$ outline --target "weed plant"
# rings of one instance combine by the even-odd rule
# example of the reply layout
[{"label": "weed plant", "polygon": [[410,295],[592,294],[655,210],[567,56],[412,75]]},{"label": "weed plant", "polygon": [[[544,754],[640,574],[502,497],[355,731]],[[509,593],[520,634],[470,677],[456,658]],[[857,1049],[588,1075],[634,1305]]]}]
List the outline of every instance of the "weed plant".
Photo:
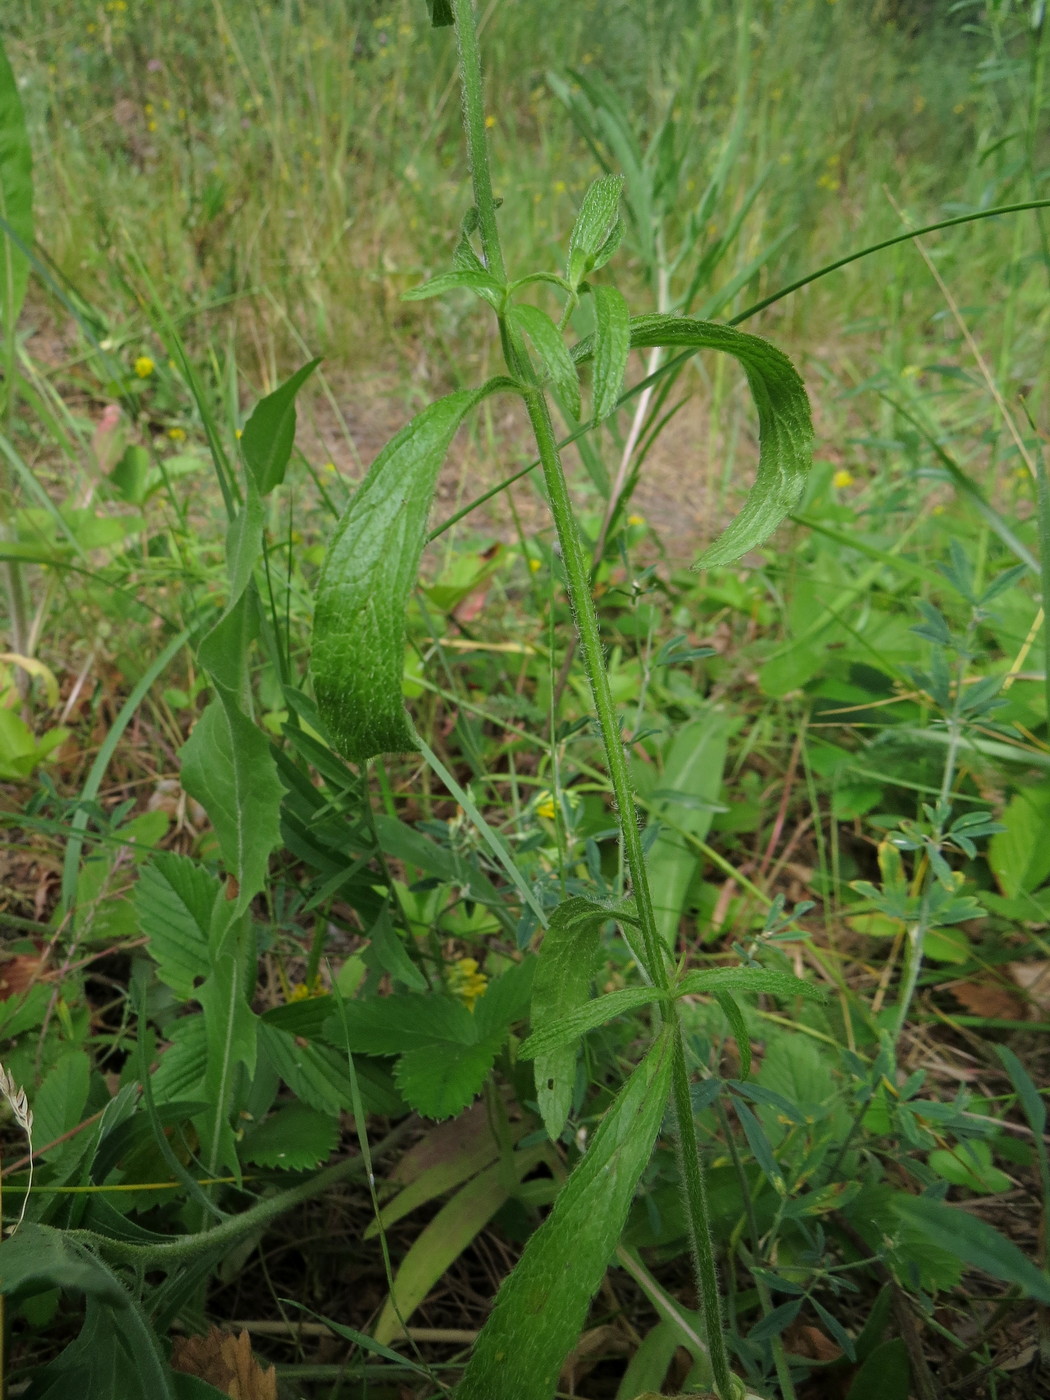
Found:
[{"label": "weed plant", "polygon": [[[4,361],[4,559],[11,634],[0,729],[6,778],[25,781],[64,749],[102,634],[60,709],[56,676],[37,655],[55,611],[149,639],[99,730],[97,752],[72,758],[75,800],[44,775],[17,821],[30,841],[64,839],[51,907],[16,919],[1,1016],[4,1092],[18,1126],[6,1178],[0,1280],[30,1397],[221,1395],[167,1338],[174,1325],[202,1331],[219,1288],[286,1217],[339,1197],[371,1204],[347,1256],[376,1240],[380,1302],[351,1328],[322,1288],[280,1300],[289,1336],[302,1308],[354,1349],[346,1367],[287,1367],[288,1394],[451,1394],[462,1400],[547,1400],[556,1393],[793,1396],[822,1364],[849,1398],[923,1396],[991,1372],[1000,1329],[1050,1300],[1048,1277],[993,1207],[1019,1178],[1045,1208],[1050,1186],[1037,1062],[966,1031],[1012,1031],[1022,1052],[1045,1027],[1025,1013],[959,1015],[944,988],[980,1007],[1000,963],[1040,970],[1048,905],[1046,595],[1050,510],[1034,390],[1024,417],[997,387],[1033,378],[1045,325],[1026,310],[1050,273],[1042,227],[1043,12],[1006,5],[916,17],[951,51],[986,45],[982,115],[1008,95],[1012,157],[928,224],[1012,242],[1006,322],[990,363],[977,344],[982,312],[946,289],[983,272],[973,253],[943,257],[881,205],[864,241],[927,264],[962,365],[913,359],[900,287],[889,283],[891,335],[858,381],[878,404],[861,436],[812,463],[809,401],[788,358],[738,325],[804,286],[839,288],[777,327],[799,345],[814,311],[834,305],[866,347],[874,328],[838,233],[811,272],[785,234],[752,236],[779,201],[805,230],[815,200],[849,191],[848,167],[878,171],[879,122],[846,148],[782,175],[750,96],[754,44],[786,65],[825,42],[853,75],[867,49],[848,6],[650,7],[656,55],[625,8],[603,37],[624,59],[614,83],[596,72],[591,8],[562,9],[541,41],[523,7],[490,20],[498,105],[483,99],[478,19],[470,0],[429,0],[434,36],[389,14],[325,13],[344,49],[305,40],[296,7],[215,12],[225,68],[206,162],[188,108],[177,139],[147,84],[197,61],[204,11],[151,59],[137,10],[48,11],[57,34],[99,36],[81,63],[119,63],[151,140],[129,154],[147,180],[182,167],[187,208],[158,199],[160,244],[134,237],[93,193],[121,281],[148,317],[130,332],[96,310],[111,273],[72,265],[90,154],[76,134],[52,142],[48,183],[71,192],[48,258],[33,245],[28,143],[14,78],[0,71]],[[219,302],[264,286],[274,317],[259,338],[259,379],[275,384],[290,343],[345,338],[323,277],[355,153],[381,193],[401,102],[417,81],[439,94],[401,185],[427,200],[412,268],[440,262],[436,215],[460,195],[450,176],[454,23],[473,194],[448,269],[409,289],[452,384],[387,443],[345,506],[314,476],[338,523],[323,548],[297,539],[290,478],[298,401],[319,381],[313,357],[240,418],[235,341],[199,359],[194,328],[169,308],[163,246],[196,249],[178,275],[198,300],[216,258],[231,259]],[[759,429],[757,480],[692,574],[639,559],[650,532],[632,504],[643,465],[681,409],[687,365],[710,349],[742,368]],[[421,553],[466,512],[430,527],[438,470],[466,418],[521,405],[535,441],[514,477],[539,478],[552,529],[516,527],[517,547],[450,550],[421,584]],[[495,199],[488,151],[515,151],[542,68],[572,50],[582,62],[543,89],[596,164],[589,184],[569,163],[561,195],[578,203],[557,262],[528,198]],[[437,1360],[412,1317],[494,1217],[521,1253],[466,1354]],[[90,434],[15,333],[29,268],[83,343],[81,379],[113,404]],[[314,226],[264,251],[219,230],[237,170],[216,178],[214,157],[240,81],[253,104],[232,129],[262,209],[312,209]],[[106,795],[143,718],[180,766],[149,807]],[[405,327],[403,226],[380,214],[371,253],[390,331]],[[227,534],[221,551],[186,486],[204,461],[185,436],[206,442]],[[681,110],[714,38],[737,62],[702,110]],[[865,99],[921,113],[956,96],[930,77]],[[972,1302],[974,1269],[996,1302],[975,1345],[943,1319]],[[631,1333],[628,1361],[599,1363],[598,1294]],[[310,130],[327,199],[303,205],[297,142]],[[460,355],[469,308],[497,318],[491,346]],[[56,450],[77,467],[78,488],[57,502],[45,463]],[[574,443],[591,493],[574,507],[561,463]],[[634,317],[610,273],[625,264],[627,291],[657,308]],[[449,1196],[408,1243],[399,1222]],[[647,89],[658,116],[637,131],[628,114]],[[87,990],[120,957],[112,1001]],[[894,33],[878,54],[891,71],[910,40]],[[913,173],[923,170],[924,128],[908,129]],[[59,1296],[85,1299],[73,1338]],[[641,381],[623,389],[633,350],[646,352]],[[350,79],[384,74],[375,104]],[[195,660],[156,698],[189,643]],[[708,121],[720,156],[698,164]],[[185,743],[179,719],[208,696]],[[463,1344],[459,1321],[429,1340]],[[828,63],[812,91],[845,81]],[[939,178],[931,145],[920,192]]]}]

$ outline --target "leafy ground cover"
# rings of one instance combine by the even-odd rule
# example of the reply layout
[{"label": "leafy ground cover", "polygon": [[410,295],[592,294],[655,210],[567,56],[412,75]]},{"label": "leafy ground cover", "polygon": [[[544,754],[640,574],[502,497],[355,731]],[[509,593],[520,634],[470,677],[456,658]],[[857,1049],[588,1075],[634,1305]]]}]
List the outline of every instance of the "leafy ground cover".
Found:
[{"label": "leafy ground cover", "polygon": [[[0,1021],[5,1101],[1,1267],[7,1391],[34,1396],[642,1397],[660,1394],[1020,1397],[1047,1385],[1045,1108],[1050,844],[1045,618],[1050,512],[1046,473],[1046,27],[1041,5],[490,5],[478,14],[487,97],[472,78],[470,5],[186,4],[168,31],[136,3],[55,0],[0,19],[0,185],[3,191],[3,561],[9,647],[0,660],[0,775],[5,783]],[[473,181],[471,210],[452,31],[459,21]],[[561,499],[554,437],[563,439],[572,505]]]}]

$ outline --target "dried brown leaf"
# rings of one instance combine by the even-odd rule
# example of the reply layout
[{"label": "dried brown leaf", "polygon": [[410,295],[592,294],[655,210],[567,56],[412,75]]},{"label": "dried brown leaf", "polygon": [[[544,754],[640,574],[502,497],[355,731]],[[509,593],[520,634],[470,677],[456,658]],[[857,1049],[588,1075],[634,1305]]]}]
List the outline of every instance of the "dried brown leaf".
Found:
[{"label": "dried brown leaf", "polygon": [[235,1337],[214,1326],[204,1336],[176,1337],[172,1350],[171,1362],[173,1369],[195,1376],[207,1382],[234,1400],[277,1400],[276,1371],[271,1367],[264,1370],[252,1353],[249,1333],[245,1330]]}]

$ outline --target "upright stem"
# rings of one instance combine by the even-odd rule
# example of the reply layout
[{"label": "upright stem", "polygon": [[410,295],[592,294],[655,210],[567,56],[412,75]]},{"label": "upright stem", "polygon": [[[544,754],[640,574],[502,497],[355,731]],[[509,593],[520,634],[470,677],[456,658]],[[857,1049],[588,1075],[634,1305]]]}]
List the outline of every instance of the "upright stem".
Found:
[{"label": "upright stem", "polygon": [[484,102],[477,28],[472,0],[452,0],[459,55],[463,108],[474,197],[485,260],[492,275],[501,283],[507,279],[495,216],[495,207],[487,153]]},{"label": "upright stem", "polygon": [[[658,934],[628,763],[608,677],[590,579],[590,569],[568,491],[547,400],[535,380],[525,346],[504,317],[500,318],[501,339],[510,372],[522,383],[525,403],[536,441],[568,583],[568,591],[603,742],[624,850],[640,922],[647,973],[658,988],[670,985],[667,953]],[[717,1392],[722,1400],[731,1400],[733,1389],[726,1350],[705,1187],[696,1137],[682,1031],[674,1002],[661,1013],[675,1023],[672,1093],[693,1253]],[[490,271],[500,280],[507,278],[496,225],[486,143],[483,93],[473,0],[453,0],[471,175],[484,254]]]}]

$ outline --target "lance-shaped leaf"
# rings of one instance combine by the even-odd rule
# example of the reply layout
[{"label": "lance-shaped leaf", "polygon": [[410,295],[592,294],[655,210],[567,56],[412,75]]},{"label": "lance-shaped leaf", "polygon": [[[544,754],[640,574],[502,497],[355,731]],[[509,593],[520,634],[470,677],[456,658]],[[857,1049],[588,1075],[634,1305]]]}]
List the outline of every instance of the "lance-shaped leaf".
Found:
[{"label": "lance-shaped leaf", "polygon": [[577,1007],[555,1022],[532,1033],[520,1047],[519,1056],[524,1059],[541,1056],[562,1046],[575,1046],[582,1035],[618,1016],[657,1000],[662,994],[654,987],[642,986],[617,990]]},{"label": "lance-shaped leaf", "polygon": [[615,287],[601,285],[592,288],[595,310],[593,393],[593,416],[596,423],[606,418],[615,410],[621,393],[626,370],[631,338],[631,320],[626,300]]},{"label": "lance-shaped leaf", "polygon": [[0,327],[11,327],[17,319],[24,299],[28,277],[28,259],[7,233],[12,233],[28,246],[33,239],[32,190],[32,159],[24,113],[13,71],[0,44],[0,221]]},{"label": "lance-shaped leaf", "polygon": [[316,358],[303,366],[273,392],[258,402],[246,424],[240,442],[241,449],[249,478],[262,498],[283,482],[294,441],[296,422],[296,397],[300,389],[321,362]]},{"label": "lance-shaped leaf", "polygon": [[482,267],[458,266],[452,270],[445,272],[403,293],[402,300],[423,300],[443,295],[452,290],[466,289],[472,291],[498,311],[501,307],[507,289]]},{"label": "lance-shaped leaf", "polygon": [[[714,349],[733,355],[743,367],[758,412],[760,436],[758,475],[739,514],[694,564],[694,569],[730,564],[766,540],[800,500],[811,463],[813,434],[809,403],[802,380],[788,358],[772,344],[756,336],[723,325],[668,315],[651,315],[632,318],[630,325],[630,348],[663,347],[682,349]],[[597,336],[582,340],[571,352],[578,363],[598,355]]]},{"label": "lance-shaped leaf", "polygon": [[509,318],[517,327],[529,336],[541,360],[546,373],[562,396],[571,415],[576,419],[580,419],[581,405],[578,372],[560,331],[548,315],[540,309],[528,304],[516,304],[510,307]]},{"label": "lance-shaped leaf", "polygon": [[[553,913],[544,936],[532,987],[531,1022],[534,1032],[541,1032],[561,1022],[566,1016],[587,1003],[600,944],[601,926],[611,919],[623,917],[623,912],[578,895],[562,902]],[[577,1046],[575,1038],[535,1054],[534,1070],[538,1105],[551,1140],[559,1138],[571,1107]]]},{"label": "lance-shaped leaf", "polygon": [[590,1300],[597,1291],[620,1236],[638,1179],[647,1163],[666,1108],[672,1064],[671,1029],[665,1030],[607,1111],[584,1156],[559,1195],[547,1219],[531,1237],[515,1270],[504,1282],[491,1315],[478,1338],[456,1400],[552,1400],[562,1364],[584,1324]]},{"label": "lance-shaped leaf", "polygon": [[347,507],[330,544],[316,589],[313,640],[312,671],[320,712],[339,752],[358,764],[384,752],[411,750],[414,740],[401,689],[405,640],[405,607],[416,580],[437,474],[454,435],[468,411],[494,390],[518,388],[510,379],[493,379],[477,390],[456,392],[432,404],[396,435],[378,456]]},{"label": "lance-shaped leaf", "polygon": [[454,24],[454,16],[451,6],[450,0],[427,0],[432,27],[450,26]]},{"label": "lance-shaped leaf", "polygon": [[701,993],[716,994],[732,992],[766,993],[786,998],[796,996],[821,1003],[827,998],[820,988],[789,973],[755,967],[738,966],[694,971],[686,974],[676,985],[675,991],[678,996]]},{"label": "lance-shaped leaf", "polygon": [[594,269],[604,264],[618,245],[622,234],[622,222],[619,218],[619,205],[624,179],[618,175],[603,175],[594,180],[586,193],[570,237],[565,279],[575,288]]}]

